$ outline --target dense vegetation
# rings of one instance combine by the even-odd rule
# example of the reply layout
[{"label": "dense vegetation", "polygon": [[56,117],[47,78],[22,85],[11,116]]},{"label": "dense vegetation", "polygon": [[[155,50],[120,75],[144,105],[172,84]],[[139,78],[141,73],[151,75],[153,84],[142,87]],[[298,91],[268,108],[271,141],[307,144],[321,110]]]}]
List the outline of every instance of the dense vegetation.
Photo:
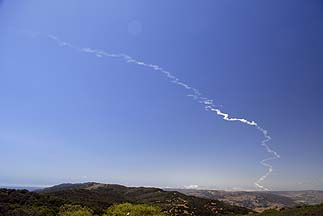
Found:
[{"label": "dense vegetation", "polygon": [[[127,215],[136,216],[166,216],[159,207],[146,205],[142,204],[134,205],[129,203],[125,203],[123,204],[115,204],[111,206],[107,209],[103,215],[104,216],[129,216]],[[93,216],[93,210],[87,207],[83,207],[79,205],[65,205],[60,208],[58,215],[59,216]]]},{"label": "dense vegetation", "polygon": [[58,211],[58,216],[93,216],[93,210],[87,207],[83,207],[79,205],[72,205],[66,204],[62,206],[61,205],[59,212]]},{"label": "dense vegetation", "polygon": [[0,189],[0,216],[130,216],[168,216],[186,216],[239,215],[270,216],[323,216],[323,204],[314,206],[303,206],[295,208],[287,208],[279,211],[275,210],[269,210],[258,214],[244,208],[228,205],[219,201],[187,196],[177,192],[168,192],[155,188],[130,188],[118,185],[105,185],[93,183],[78,185],[77,187],[73,186],[63,185],[37,192],[30,192],[26,190]]},{"label": "dense vegetation", "polygon": [[1,189],[0,190],[0,215],[11,216],[29,215],[38,216],[50,216],[55,215],[58,211],[59,207],[65,203],[63,201],[56,198],[51,197],[47,195],[41,195],[36,193],[32,193],[26,190]]},{"label": "dense vegetation", "polygon": [[[0,216],[69,216],[94,216],[95,214],[93,210],[87,206],[83,206],[74,204],[68,204],[64,201],[62,199],[54,198],[48,195],[44,195],[27,191],[27,190],[0,189]],[[145,205],[143,204],[134,205],[127,203],[122,204],[115,204],[103,210],[103,216],[117,216],[121,215],[125,216],[130,214],[133,216],[166,216],[158,206]]]},{"label": "dense vegetation", "polygon": [[[78,215],[103,215],[108,216],[112,214],[117,216],[116,212],[132,207],[132,211],[139,212],[143,209],[148,212],[156,216],[160,216],[164,213],[171,215],[176,215],[180,216],[189,215],[209,216],[223,214],[223,215],[232,214],[245,214],[251,211],[249,209],[229,205],[219,201],[187,196],[177,192],[168,192],[155,188],[130,188],[118,185],[103,185],[91,183],[92,184],[85,184],[80,187],[74,187],[68,188],[56,187],[35,193],[23,190],[0,189],[0,215],[17,216],[52,216],[57,215],[61,216]],[[123,204],[117,208],[115,204]],[[106,211],[110,206],[110,211]]]},{"label": "dense vegetation", "polygon": [[162,212],[161,208],[160,208],[156,206],[152,206],[143,204],[139,204],[135,205],[129,203],[126,203],[122,204],[115,204],[108,208],[103,216],[119,216],[123,215],[140,216],[166,216],[166,214]]}]

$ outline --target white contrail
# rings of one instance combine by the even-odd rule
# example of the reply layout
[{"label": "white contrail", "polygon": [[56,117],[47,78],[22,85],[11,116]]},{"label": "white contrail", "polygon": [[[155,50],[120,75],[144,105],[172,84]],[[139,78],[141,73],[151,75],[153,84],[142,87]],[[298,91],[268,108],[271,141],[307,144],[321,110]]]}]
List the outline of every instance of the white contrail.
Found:
[{"label": "white contrail", "polygon": [[28,30],[23,32],[27,33],[33,37],[42,36],[54,41],[61,47],[65,47],[70,48],[77,51],[94,55],[100,58],[106,57],[111,58],[116,58],[124,60],[125,62],[148,68],[161,73],[172,83],[189,91],[189,94],[186,96],[192,97],[192,99],[197,101],[203,105],[206,111],[210,111],[215,113],[216,115],[221,116],[223,120],[228,121],[236,121],[250,126],[254,126],[256,130],[262,133],[264,139],[260,142],[267,152],[273,156],[260,161],[260,164],[267,168],[267,172],[255,181],[255,186],[259,189],[264,190],[268,190],[262,183],[273,171],[273,166],[267,162],[273,160],[280,158],[280,155],[275,151],[267,144],[272,138],[268,134],[267,130],[260,127],[255,121],[251,121],[243,118],[230,117],[230,115],[220,110],[217,105],[214,104],[213,100],[203,97],[200,91],[183,82],[175,76],[170,72],[164,69],[158,65],[145,63],[130,56],[125,54],[119,54],[109,53],[105,51],[96,49],[88,48],[82,48],[75,46],[70,43],[61,40],[57,37],[53,35],[44,35],[38,32],[33,32]]}]

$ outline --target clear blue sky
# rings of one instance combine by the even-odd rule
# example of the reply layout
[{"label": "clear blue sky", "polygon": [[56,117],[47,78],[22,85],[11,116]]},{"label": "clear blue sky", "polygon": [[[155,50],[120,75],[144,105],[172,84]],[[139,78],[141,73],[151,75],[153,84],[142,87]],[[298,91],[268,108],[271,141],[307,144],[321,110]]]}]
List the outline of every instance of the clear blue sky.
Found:
[{"label": "clear blue sky", "polygon": [[153,70],[112,58],[100,58],[59,46],[51,40],[42,36],[32,37],[21,30],[30,30],[54,35],[79,47],[95,48],[114,53],[124,53],[148,63],[157,64],[170,71],[186,83],[198,89],[206,96],[213,99],[226,112],[234,116],[254,120],[269,131],[273,139],[270,146],[282,156],[280,160],[273,161],[274,171],[263,183],[272,189],[282,190],[297,189],[323,189],[323,124],[323,3],[319,0],[250,0],[160,1],[138,0],[98,0],[94,1],[76,0],[0,0],[0,185],[50,185],[65,182],[79,182],[94,181],[132,185],[182,187],[188,185],[198,185],[210,188],[230,189],[235,188],[254,189],[253,182],[267,171],[258,162],[270,155],[260,146],[262,136],[254,128],[237,122],[227,122],[210,112],[206,112],[200,104],[188,97],[186,90],[170,83],[165,77]]}]

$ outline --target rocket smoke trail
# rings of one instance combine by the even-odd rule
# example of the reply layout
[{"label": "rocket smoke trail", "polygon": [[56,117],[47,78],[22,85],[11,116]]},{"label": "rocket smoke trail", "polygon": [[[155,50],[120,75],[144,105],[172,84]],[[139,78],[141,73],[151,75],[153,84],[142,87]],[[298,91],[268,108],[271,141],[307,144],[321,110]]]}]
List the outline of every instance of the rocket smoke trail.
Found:
[{"label": "rocket smoke trail", "polygon": [[203,96],[200,91],[183,82],[175,76],[170,72],[164,69],[158,65],[146,63],[142,61],[136,59],[128,55],[124,54],[119,54],[109,53],[105,51],[96,49],[88,48],[83,48],[77,47],[67,42],[61,40],[57,37],[53,35],[44,35],[40,33],[36,32],[28,31],[23,31],[34,37],[42,36],[47,38],[53,41],[58,45],[62,47],[70,48],[79,52],[86,53],[93,55],[100,58],[106,57],[109,58],[114,58],[123,60],[124,62],[148,68],[160,73],[166,77],[170,82],[180,87],[185,89],[189,92],[188,96],[203,105],[206,111],[212,112],[219,116],[224,120],[234,122],[234,121],[254,127],[258,131],[262,134],[264,139],[261,142],[261,144],[268,153],[272,156],[259,162],[261,165],[267,168],[267,172],[255,181],[254,183],[257,188],[261,190],[267,190],[269,189],[261,184],[273,171],[273,167],[268,161],[279,159],[280,155],[275,151],[267,144],[272,138],[268,134],[267,130],[264,129],[258,125],[255,121],[251,121],[243,118],[230,117],[230,115],[220,110],[217,105],[214,104],[213,100]]}]

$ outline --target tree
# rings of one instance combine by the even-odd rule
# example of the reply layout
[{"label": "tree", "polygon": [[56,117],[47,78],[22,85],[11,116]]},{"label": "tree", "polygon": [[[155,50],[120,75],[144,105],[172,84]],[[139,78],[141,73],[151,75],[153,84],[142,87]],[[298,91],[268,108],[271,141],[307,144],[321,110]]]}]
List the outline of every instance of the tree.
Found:
[{"label": "tree", "polygon": [[81,205],[69,205],[67,204],[62,206],[61,205],[58,216],[93,216],[93,212],[90,208],[79,206]]},{"label": "tree", "polygon": [[167,215],[163,213],[159,207],[141,204],[137,205],[134,205],[129,203],[126,203],[122,204],[117,204],[113,205],[107,209],[105,214],[102,216],[165,216]]}]

